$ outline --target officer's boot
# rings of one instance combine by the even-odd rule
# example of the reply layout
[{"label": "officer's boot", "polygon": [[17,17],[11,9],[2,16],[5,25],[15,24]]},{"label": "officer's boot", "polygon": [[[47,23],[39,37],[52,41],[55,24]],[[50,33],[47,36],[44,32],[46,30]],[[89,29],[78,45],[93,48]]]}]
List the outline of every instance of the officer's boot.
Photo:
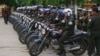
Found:
[{"label": "officer's boot", "polygon": [[63,53],[58,56],[66,56],[66,53]]}]

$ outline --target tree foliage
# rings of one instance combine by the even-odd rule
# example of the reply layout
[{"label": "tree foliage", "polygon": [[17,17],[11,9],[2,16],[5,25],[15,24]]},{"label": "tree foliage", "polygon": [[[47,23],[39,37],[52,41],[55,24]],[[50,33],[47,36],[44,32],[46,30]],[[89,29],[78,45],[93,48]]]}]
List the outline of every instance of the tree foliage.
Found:
[{"label": "tree foliage", "polygon": [[[18,6],[31,5],[39,4],[50,5],[58,5],[62,4],[69,5],[72,3],[73,3],[73,5],[76,0],[1,0],[0,3],[3,3],[8,4],[12,6]],[[83,5],[85,2],[85,0],[77,0],[77,3],[79,5]],[[99,4],[100,4],[100,0],[93,0],[91,1]]]}]

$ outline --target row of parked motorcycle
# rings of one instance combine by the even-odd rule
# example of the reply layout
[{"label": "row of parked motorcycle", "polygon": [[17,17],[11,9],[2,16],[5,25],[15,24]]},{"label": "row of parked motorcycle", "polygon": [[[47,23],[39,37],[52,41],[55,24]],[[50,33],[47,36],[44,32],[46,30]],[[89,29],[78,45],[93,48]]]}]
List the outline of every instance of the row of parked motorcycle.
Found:
[{"label": "row of parked motorcycle", "polygon": [[[44,23],[28,17],[28,16],[22,13],[17,12],[13,12],[10,16],[9,18],[9,22],[13,25],[14,30],[18,33],[19,37],[19,41],[23,44],[27,44],[26,45],[29,50],[29,52],[30,56],[37,56],[42,53],[43,50],[48,48],[52,48],[55,52],[56,54],[58,47],[59,49],[58,40],[60,38],[55,36],[58,35],[56,30],[55,30],[51,28],[50,28],[49,24],[45,23],[47,22]],[[84,54],[87,49],[87,42],[86,40],[87,34],[88,33],[77,29],[75,29],[75,34],[68,39],[69,40],[64,41],[64,44],[66,52],[69,52],[73,54],[74,55],[80,55]]]}]

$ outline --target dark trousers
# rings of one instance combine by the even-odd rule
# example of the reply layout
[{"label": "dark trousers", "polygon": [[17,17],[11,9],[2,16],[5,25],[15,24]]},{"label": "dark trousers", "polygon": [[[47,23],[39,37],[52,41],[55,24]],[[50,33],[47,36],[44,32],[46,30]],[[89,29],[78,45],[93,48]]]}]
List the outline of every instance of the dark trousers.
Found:
[{"label": "dark trousers", "polygon": [[4,23],[7,24],[8,22],[8,17],[10,16],[6,15],[4,17]]},{"label": "dark trousers", "polygon": [[58,48],[59,53],[66,53],[65,49],[64,48],[64,41],[68,39],[69,37],[73,35],[73,32],[69,31],[65,31],[62,35],[58,42],[59,46],[59,50]]},{"label": "dark trousers", "polygon": [[88,55],[91,56],[95,51],[95,47],[96,49],[96,53],[100,56],[100,33],[98,32],[92,32],[88,39],[89,44],[88,51]]}]

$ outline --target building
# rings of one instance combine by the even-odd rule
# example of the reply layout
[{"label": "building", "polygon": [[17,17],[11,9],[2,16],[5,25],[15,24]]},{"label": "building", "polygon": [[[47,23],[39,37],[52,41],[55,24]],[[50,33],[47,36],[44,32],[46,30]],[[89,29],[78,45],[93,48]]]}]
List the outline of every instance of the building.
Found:
[{"label": "building", "polygon": [[0,18],[2,15],[2,8],[3,8],[7,5],[1,4],[0,7]]}]

